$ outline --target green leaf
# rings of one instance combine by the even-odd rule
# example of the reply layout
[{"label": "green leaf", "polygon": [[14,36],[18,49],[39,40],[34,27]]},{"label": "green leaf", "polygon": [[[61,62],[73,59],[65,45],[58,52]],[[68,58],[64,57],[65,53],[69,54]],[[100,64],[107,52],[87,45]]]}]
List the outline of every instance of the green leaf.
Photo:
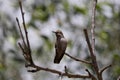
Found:
[{"label": "green leaf", "polygon": [[47,10],[46,6],[42,5],[40,6],[38,6],[34,11],[32,17],[33,15],[33,19],[37,19],[43,21],[44,21],[48,20],[49,16],[48,10]]},{"label": "green leaf", "polygon": [[52,2],[48,7],[49,8],[47,8],[49,13],[52,14],[54,14],[55,10],[55,6]]},{"label": "green leaf", "polygon": [[118,54],[114,54],[113,57],[113,58],[115,61],[119,61],[120,60],[120,56]]},{"label": "green leaf", "polygon": [[64,9],[66,13],[67,12],[68,13],[70,9],[69,7],[70,7],[69,3],[65,0],[63,2]]},{"label": "green leaf", "polygon": [[74,8],[75,13],[80,13],[84,15],[88,14],[87,13],[87,10],[84,8],[79,7],[77,6],[73,6]]}]

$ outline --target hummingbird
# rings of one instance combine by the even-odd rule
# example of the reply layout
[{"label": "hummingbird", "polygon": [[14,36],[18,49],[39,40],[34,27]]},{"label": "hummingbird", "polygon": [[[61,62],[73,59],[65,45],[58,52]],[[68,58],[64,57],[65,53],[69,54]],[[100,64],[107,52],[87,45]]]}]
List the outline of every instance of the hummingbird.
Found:
[{"label": "hummingbird", "polygon": [[64,36],[61,30],[56,30],[58,31],[53,31],[53,34],[54,32],[56,36],[55,49],[56,55],[55,53],[54,63],[59,64],[61,60],[65,53],[67,46],[67,41]]}]

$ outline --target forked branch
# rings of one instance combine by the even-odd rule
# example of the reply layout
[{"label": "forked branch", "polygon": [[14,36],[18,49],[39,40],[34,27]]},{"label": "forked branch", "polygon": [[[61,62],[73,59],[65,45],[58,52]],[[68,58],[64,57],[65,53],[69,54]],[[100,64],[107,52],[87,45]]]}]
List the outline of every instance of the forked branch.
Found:
[{"label": "forked branch", "polygon": [[26,28],[24,16],[25,13],[23,12],[22,3],[21,5],[21,0],[19,0],[19,3],[21,12],[23,23],[24,30],[26,39],[27,45],[27,46],[29,49],[29,53],[31,53],[30,45],[28,37],[28,33]]},{"label": "forked branch", "polygon": [[[25,38],[22,32],[21,27],[19,21],[19,20],[17,17],[16,20],[19,28],[20,34],[22,38],[23,43],[21,43],[19,42],[18,44],[20,48],[22,51],[24,57],[26,61],[26,65],[24,66],[29,67],[33,68],[27,71],[29,72],[36,72],[41,70],[53,73],[60,75],[69,77],[70,78],[91,78],[91,76],[87,75],[73,74],[69,73],[65,71],[66,72],[63,72],[53,69],[41,67],[34,64],[31,54],[31,49],[28,37],[28,34],[25,23],[24,14],[22,6],[21,1],[19,0],[19,2],[22,18],[24,30],[25,36]],[[68,56],[72,58],[74,57]],[[88,63],[89,65],[89,62]]]},{"label": "forked branch", "polygon": [[102,80],[102,75],[103,71],[112,66],[110,65],[109,65],[105,67],[99,71],[99,69],[97,63],[94,48],[95,50],[95,31],[94,33],[95,25],[95,12],[96,8],[97,0],[94,0],[93,12],[92,19],[92,29],[91,27],[92,35],[92,44],[90,44],[90,42],[87,31],[88,30],[84,29],[85,39],[86,37],[86,42],[87,42],[90,53],[91,58],[92,62],[90,62],[78,59],[74,57],[73,57],[67,53],[64,54],[66,55],[72,59],[76,61],[78,61],[84,63],[89,64],[93,67],[95,72],[96,72],[97,77],[95,77],[92,73],[91,74],[87,68],[86,70],[88,73],[88,75],[72,74],[67,72],[67,67],[65,67],[65,71],[63,72],[62,72],[58,70],[47,68],[46,68],[39,66],[35,65],[32,58],[31,51],[30,43],[29,41],[28,34],[25,23],[24,14],[22,6],[21,1],[19,0],[19,2],[22,18],[23,24],[24,34],[25,32],[25,37],[24,37],[19,21],[19,20],[17,17],[16,19],[19,29],[22,40],[23,43],[21,43],[19,42],[18,44],[20,48],[22,51],[24,57],[26,61],[26,65],[24,66],[33,68],[33,69],[27,71],[30,72],[36,72],[41,70],[49,72],[60,75],[61,76],[66,76],[70,78],[91,78],[93,80]]},{"label": "forked branch", "polygon": [[[92,38],[91,42],[92,40],[91,44],[88,36],[87,29],[84,29],[85,39],[86,37],[86,42],[87,42],[90,53],[91,58],[92,62],[92,66],[96,74],[97,78],[97,80],[103,80],[102,76],[102,72],[111,66],[109,65],[99,71],[98,63],[97,62],[95,52],[95,20],[96,12],[97,0],[93,0],[93,4],[92,13],[92,21],[91,30]],[[88,73],[90,74],[89,71]],[[88,70],[87,69],[87,71],[88,71]],[[93,78],[93,80],[94,80],[94,79]]]},{"label": "forked branch", "polygon": [[107,69],[111,67],[112,65],[111,64],[103,68],[99,71],[102,76],[102,74],[106,69]]}]

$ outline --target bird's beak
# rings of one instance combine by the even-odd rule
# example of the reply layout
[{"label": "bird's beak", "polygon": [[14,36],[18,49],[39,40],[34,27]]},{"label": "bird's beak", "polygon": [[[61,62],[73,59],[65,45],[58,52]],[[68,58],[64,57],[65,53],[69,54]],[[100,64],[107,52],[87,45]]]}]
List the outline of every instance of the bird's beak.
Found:
[{"label": "bird's beak", "polygon": [[56,33],[56,31],[51,31],[54,33]]}]

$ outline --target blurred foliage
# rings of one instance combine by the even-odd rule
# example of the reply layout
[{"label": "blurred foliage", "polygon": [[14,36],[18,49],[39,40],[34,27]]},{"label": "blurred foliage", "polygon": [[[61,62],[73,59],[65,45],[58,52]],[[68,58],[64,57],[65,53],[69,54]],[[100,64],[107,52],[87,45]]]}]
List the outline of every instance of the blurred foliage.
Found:
[{"label": "blurred foliage", "polygon": [[[40,5],[36,7],[34,7],[33,11],[34,9],[32,17],[34,20],[34,18],[38,20],[45,21],[49,18],[49,14],[46,6],[44,5]],[[51,7],[51,6],[50,5],[50,7]]]},{"label": "blurred foliage", "polygon": [[[49,30],[62,29],[65,33],[67,36],[69,44],[68,45],[68,52],[69,52],[74,56],[82,58],[86,60],[90,60],[88,48],[85,41],[83,33],[83,28],[87,28],[90,29],[91,21],[91,8],[92,8],[89,0],[82,0],[82,3],[78,3],[74,4],[75,3],[68,1],[70,0],[48,0],[50,1],[43,0],[39,0],[31,1],[31,3],[23,0],[23,5],[26,15],[29,13],[29,18],[30,18],[26,24],[28,26],[30,26],[26,28],[29,29],[30,27],[35,28],[36,32],[35,32],[38,37],[41,41],[41,42],[35,44],[40,44],[40,46],[31,49],[33,53],[32,53],[34,60],[38,62],[44,66],[50,67],[57,66],[52,64],[54,53],[54,42],[55,37],[53,37],[52,32],[47,34],[47,30]],[[104,1],[103,2],[99,2],[97,5],[96,18],[96,52],[98,53],[97,58],[100,65],[105,66],[112,63],[112,67],[111,68],[107,70],[105,74],[108,76],[106,80],[116,80],[120,74],[120,21],[120,5],[112,2]],[[23,77],[23,71],[21,70],[26,71],[26,69],[24,69],[24,60],[21,51],[18,46],[16,42],[20,41],[19,31],[16,24],[15,19],[16,15],[18,15],[17,11],[19,11],[19,6],[17,1],[13,1],[9,6],[12,7],[11,11],[7,11],[7,9],[1,9],[5,6],[8,5],[7,2],[1,1],[0,2],[1,6],[0,11],[0,79],[3,80],[25,80],[27,79]],[[64,57],[63,61],[68,67],[72,72],[78,72],[78,69],[83,69],[87,67],[84,66],[86,65],[80,65],[70,59]],[[43,72],[38,74],[36,72],[36,77],[32,76],[37,80],[41,79],[45,80],[49,80],[50,77],[53,80],[55,80],[59,78],[57,77],[52,78],[51,76],[55,76],[56,75],[48,74]],[[75,16],[79,16],[84,18],[84,20],[80,20]],[[56,25],[52,26],[51,19],[53,20]],[[82,21],[86,24],[83,25],[81,24],[77,24]],[[78,80],[76,79],[68,79],[68,78],[65,80]],[[87,65],[88,67],[86,68],[92,68],[91,67]],[[70,67],[74,65],[76,65],[74,67]],[[33,37],[35,36],[31,37],[29,38],[35,38]],[[11,2],[9,1],[8,1],[9,4]],[[74,20],[72,19],[75,18]],[[49,28],[47,29],[44,28]]]},{"label": "blurred foliage", "polygon": [[87,10],[85,8],[81,8],[75,5],[73,8],[74,8],[74,14],[83,14],[83,15],[87,14]]}]

